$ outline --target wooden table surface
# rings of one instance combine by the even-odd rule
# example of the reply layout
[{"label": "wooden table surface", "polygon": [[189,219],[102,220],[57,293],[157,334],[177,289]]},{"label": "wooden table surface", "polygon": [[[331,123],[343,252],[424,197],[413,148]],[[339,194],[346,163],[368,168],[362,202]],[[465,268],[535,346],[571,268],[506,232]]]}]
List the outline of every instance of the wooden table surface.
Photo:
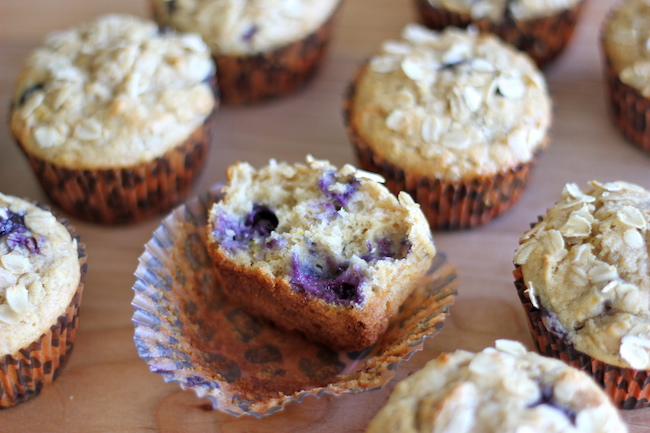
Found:
[{"label": "wooden table surface", "polygon": [[[144,246],[163,216],[135,225],[109,228],[73,220],[87,247],[90,267],[82,307],[79,333],[72,358],[59,379],[34,400],[0,412],[0,432],[234,432],[362,432],[395,384],[395,379],[380,391],[336,397],[310,398],[301,403],[291,403],[282,412],[260,419],[235,417],[208,409],[193,393],[163,382],[138,356],[133,343],[132,306],[134,273]],[[397,379],[403,378],[443,351],[459,349],[480,350],[499,338],[517,339],[533,347],[512,280],[512,257],[519,236],[558,196],[565,182],[626,180],[650,187],[650,156],[626,143],[613,127],[606,110],[598,38],[601,20],[616,0],[589,0],[569,49],[546,72],[555,107],[551,145],[541,157],[523,197],[510,211],[484,226],[470,231],[434,234],[438,249],[445,252],[458,270],[460,280],[459,295],[442,332],[425,344],[425,348],[401,366]],[[220,107],[216,134],[206,167],[194,191],[195,195],[224,180],[225,167],[237,160],[246,160],[259,167],[272,158],[291,161],[303,160],[306,152],[340,165],[355,160],[342,123],[341,100],[346,84],[360,62],[377,49],[381,41],[396,37],[404,24],[414,19],[412,3],[406,0],[346,0],[328,62],[310,86],[298,95],[257,106],[237,108]],[[0,0],[0,119],[7,119],[8,102],[18,73],[29,53],[42,42],[45,34],[112,11],[148,17],[147,2],[128,0]],[[26,161],[12,141],[6,121],[0,122],[0,191],[47,202]],[[650,409],[624,412],[632,433],[650,432]]]}]

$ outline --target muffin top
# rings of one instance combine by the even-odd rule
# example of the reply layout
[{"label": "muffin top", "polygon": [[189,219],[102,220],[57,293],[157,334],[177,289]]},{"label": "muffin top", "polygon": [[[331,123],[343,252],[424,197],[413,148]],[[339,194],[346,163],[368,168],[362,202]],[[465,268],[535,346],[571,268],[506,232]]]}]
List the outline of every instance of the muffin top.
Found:
[{"label": "muffin top", "polygon": [[517,20],[523,20],[544,17],[555,14],[563,10],[571,8],[582,0],[427,0],[432,6],[459,13],[470,14],[473,19],[487,18],[493,21],[501,21],[508,17],[512,17]]},{"label": "muffin top", "polygon": [[466,177],[492,175],[532,160],[535,152],[544,144],[551,117],[551,104],[543,76],[528,56],[507,45],[494,36],[449,27],[440,34],[413,23],[404,28],[401,41],[386,41],[379,52],[360,71],[350,106],[350,125],[366,143],[389,161],[415,174],[453,181]]},{"label": "muffin top", "polygon": [[301,39],[316,30],[334,11],[340,0],[153,0],[153,5],[159,18],[164,24],[181,31],[199,33],[215,55],[249,55],[278,48]]},{"label": "muffin top", "polygon": [[635,88],[646,97],[650,97],[650,3],[646,0],[627,0],[611,12],[604,26],[603,39],[604,47],[608,57],[611,61],[614,70],[618,72],[620,79],[625,83]]},{"label": "muffin top", "polygon": [[524,235],[514,257],[514,262],[521,266],[524,281],[533,305],[541,310],[546,328],[584,353],[609,364],[640,369],[650,369],[650,278],[648,252],[650,209],[650,192],[639,186],[621,181],[602,184],[592,180],[590,190],[581,191],[577,185],[572,183],[566,185],[559,200],[535,227]]},{"label": "muffin top", "polygon": [[29,154],[64,167],[86,169],[121,168],[152,160],[181,143],[204,122],[215,106],[215,99],[208,79],[216,72],[209,51],[198,35],[188,34],[160,33],[155,23],[128,16],[108,15],[88,24],[50,34],[43,45],[30,56],[19,78],[12,101],[11,130]]},{"label": "muffin top", "polygon": [[35,341],[55,323],[59,316],[64,313],[78,287],[80,280],[80,266],[78,258],[77,243],[68,230],[49,212],[16,197],[0,194],[0,356],[13,354]]},{"label": "muffin top", "polygon": [[543,432],[547,433],[592,432],[622,433],[627,431],[617,411],[600,388],[584,373],[557,360],[543,357],[525,350],[520,343],[508,340],[496,340],[496,348],[487,348],[478,353],[459,351],[443,354],[397,385],[387,403],[370,423],[366,433],[416,433],[420,432],[459,433],[516,433]]}]

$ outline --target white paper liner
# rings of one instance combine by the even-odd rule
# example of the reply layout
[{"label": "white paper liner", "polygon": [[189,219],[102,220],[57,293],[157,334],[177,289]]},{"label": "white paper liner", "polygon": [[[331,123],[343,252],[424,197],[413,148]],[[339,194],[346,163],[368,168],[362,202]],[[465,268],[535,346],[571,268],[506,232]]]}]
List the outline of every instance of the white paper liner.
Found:
[{"label": "white paper liner", "polygon": [[358,352],[336,352],[305,339],[299,335],[285,333],[229,304],[216,280],[205,244],[208,209],[221,197],[221,185],[216,185],[208,192],[175,209],[154,232],[151,240],[147,243],[136,272],[134,306],[135,342],[140,356],[148,363],[150,370],[159,374],[168,382],[177,382],[183,389],[192,388],[199,397],[207,397],[215,409],[239,416],[245,414],[260,417],[279,411],[290,401],[300,401],[308,395],[359,393],[380,388],[395,375],[398,364],[422,348],[425,339],[434,335],[442,328],[444,319],[456,294],[457,279],[455,269],[441,252],[437,254],[428,273],[404,304],[386,332],[375,345]]}]

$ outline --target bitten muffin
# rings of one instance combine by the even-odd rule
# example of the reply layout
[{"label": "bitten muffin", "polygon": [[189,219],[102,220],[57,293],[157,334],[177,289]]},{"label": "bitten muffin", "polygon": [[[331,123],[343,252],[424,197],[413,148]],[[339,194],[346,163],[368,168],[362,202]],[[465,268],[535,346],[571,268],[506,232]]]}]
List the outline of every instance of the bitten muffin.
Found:
[{"label": "bitten muffin", "polygon": [[507,340],[497,340],[494,348],[487,348],[478,353],[459,351],[443,354],[397,385],[386,404],[368,426],[367,433],[415,433],[419,432],[462,433],[511,433],[534,432],[559,433],[579,432],[588,433],[626,433],[627,429],[616,410],[603,392],[587,375],[558,361],[529,352],[518,342]]},{"label": "bitten muffin", "polygon": [[228,168],[228,182],[223,200],[216,203],[210,211],[208,230],[208,247],[226,295],[255,315],[270,321],[283,330],[298,331],[308,338],[338,350],[359,350],[372,345],[388,326],[388,322],[430,266],[435,250],[428,225],[418,205],[404,192],[397,198],[374,179],[378,176],[360,171],[348,164],[339,170],[327,162],[308,158],[306,164],[271,163],[258,171],[244,162]]},{"label": "bitten muffin", "polygon": [[347,96],[345,115],[349,134],[354,145],[362,168],[379,173],[387,179],[387,185],[392,192],[407,191],[419,202],[433,229],[472,227],[485,222],[505,211],[517,200],[522,192],[537,153],[546,145],[551,116],[551,103],[543,76],[528,56],[515,50],[491,35],[451,28],[439,33],[411,23],[405,27],[400,41],[386,41],[382,46],[381,51],[360,68]]},{"label": "bitten muffin", "polygon": [[77,242],[76,235],[49,212],[17,197],[0,194],[0,408],[12,406],[37,395],[58,376],[72,349],[75,336],[85,273],[85,254]]},{"label": "bitten muffin", "polygon": [[209,45],[217,65],[219,85],[224,102],[235,104],[249,103],[293,93],[304,86],[318,70],[325,57],[334,28],[336,16],[341,0],[151,0],[154,16],[161,26],[167,26],[185,32],[198,32]]},{"label": "bitten muffin", "polygon": [[585,0],[477,0],[473,1],[461,0],[415,0],[415,4],[420,17],[426,26],[435,30],[441,30],[446,27],[451,26],[466,28],[471,25],[482,31],[494,33],[505,41],[530,55],[541,68],[556,58],[563,51],[570,40]]},{"label": "bitten muffin", "polygon": [[526,307],[534,338],[542,354],[558,357],[592,374],[617,404],[627,408],[647,406],[650,389],[647,385],[647,373],[650,368],[650,277],[648,273],[648,247],[650,211],[650,192],[637,185],[619,181],[602,184],[592,180],[591,189],[582,191],[575,183],[566,184],[560,199],[534,227],[522,237],[513,262],[519,266],[516,274],[520,296]]},{"label": "bitten muffin", "polygon": [[610,106],[610,111],[616,125],[629,141],[645,150],[650,151],[650,14],[650,4],[643,0],[629,0],[622,3],[611,12],[604,25],[602,35],[606,88]]},{"label": "bitten muffin", "polygon": [[169,209],[184,197],[202,167],[209,143],[214,111],[217,105],[211,82],[216,71],[208,49],[198,35],[161,32],[155,23],[128,16],[109,15],[65,31],[53,32],[29,58],[19,78],[12,102],[10,117],[12,133],[29,160],[42,186],[53,201],[67,212],[80,218],[103,223],[119,223],[135,221]]}]

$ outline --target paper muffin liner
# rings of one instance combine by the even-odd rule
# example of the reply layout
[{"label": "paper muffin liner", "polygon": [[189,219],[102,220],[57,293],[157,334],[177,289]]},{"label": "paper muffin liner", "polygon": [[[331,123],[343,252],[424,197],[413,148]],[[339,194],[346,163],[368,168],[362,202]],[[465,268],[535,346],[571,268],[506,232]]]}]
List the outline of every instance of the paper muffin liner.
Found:
[{"label": "paper muffin liner", "polygon": [[584,0],[569,8],[550,16],[524,20],[515,20],[511,17],[505,17],[503,21],[496,22],[486,18],[474,19],[467,13],[459,13],[431,5],[428,0],[414,0],[417,11],[423,23],[428,27],[435,30],[441,30],[448,26],[453,26],[465,28],[472,24],[481,31],[494,33],[507,42],[530,55],[540,68],[546,65],[556,58],[565,48],[572,36],[583,6]]},{"label": "paper muffin liner", "polygon": [[648,375],[648,370],[640,370],[615,366],[601,361],[577,350],[571,345],[547,330],[542,320],[542,311],[533,306],[523,279],[521,268],[517,265],[514,271],[515,285],[520,300],[524,308],[533,340],[540,354],[562,360],[570,366],[580,369],[590,375],[604,390],[616,406],[622,409],[636,409],[648,407],[650,398],[650,379]]},{"label": "paper muffin liner", "polygon": [[34,156],[24,149],[16,136],[17,141],[27,158],[42,187],[51,200],[67,213],[81,219],[93,222],[107,224],[119,224],[136,222],[169,210],[185,198],[203,167],[211,140],[217,106],[206,119],[185,141],[154,160],[124,168],[106,169],[75,169],[62,167]]},{"label": "paper muffin liner", "polygon": [[379,388],[395,375],[399,363],[421,348],[425,339],[434,335],[442,328],[444,319],[455,297],[457,283],[456,272],[443,253],[437,253],[429,270],[375,345],[358,352],[337,352],[305,339],[298,334],[286,333],[246,313],[229,302],[217,280],[206,245],[208,211],[214,202],[222,199],[221,186],[217,184],[211,191],[175,209],[153,233],[153,238],[147,243],[136,272],[134,307],[135,342],[140,356],[148,363],[150,370],[159,374],[168,382],[176,382],[184,389],[193,389],[199,397],[207,397],[215,409],[239,416],[244,414],[260,417],[279,411],[290,401],[302,401],[306,396],[327,394],[360,393]]},{"label": "paper muffin liner", "polygon": [[504,212],[518,201],[526,185],[532,168],[542,148],[546,146],[546,141],[541,145],[534,158],[530,161],[502,171],[490,176],[479,176],[457,181],[432,178],[409,172],[394,164],[375,152],[372,148],[357,132],[351,122],[351,107],[356,84],[352,83],[349,87],[344,103],[344,119],[349,137],[362,169],[382,175],[386,180],[385,184],[392,193],[397,194],[401,191],[406,191],[418,202],[429,223],[432,230],[455,230],[472,228],[487,222]]},{"label": "paper muffin liner", "polygon": [[[218,85],[221,92],[221,98],[224,103],[235,105],[249,104],[292,94],[303,88],[320,69],[321,65],[327,56],[329,45],[342,5],[343,1],[341,0],[329,18],[315,30],[303,38],[294,42],[272,50],[250,55],[221,55],[213,53],[213,57],[217,66]],[[156,8],[152,7],[154,18],[161,27],[168,25]]]},{"label": "paper muffin liner", "polygon": [[646,151],[650,152],[650,99],[646,98],[635,88],[621,81],[618,71],[614,67],[603,45],[605,76],[605,82],[606,94],[609,102],[610,112],[616,126],[627,140],[634,145]]},{"label": "paper muffin liner", "polygon": [[84,288],[87,268],[85,246],[80,240],[73,227],[69,226],[65,220],[58,219],[68,230],[73,238],[77,240],[77,249],[81,273],[78,287],[65,311],[49,329],[35,342],[13,354],[0,357],[0,409],[9,408],[39,395],[43,388],[51,384],[60,374],[71,354],[76,336],[79,318],[79,309]]}]

